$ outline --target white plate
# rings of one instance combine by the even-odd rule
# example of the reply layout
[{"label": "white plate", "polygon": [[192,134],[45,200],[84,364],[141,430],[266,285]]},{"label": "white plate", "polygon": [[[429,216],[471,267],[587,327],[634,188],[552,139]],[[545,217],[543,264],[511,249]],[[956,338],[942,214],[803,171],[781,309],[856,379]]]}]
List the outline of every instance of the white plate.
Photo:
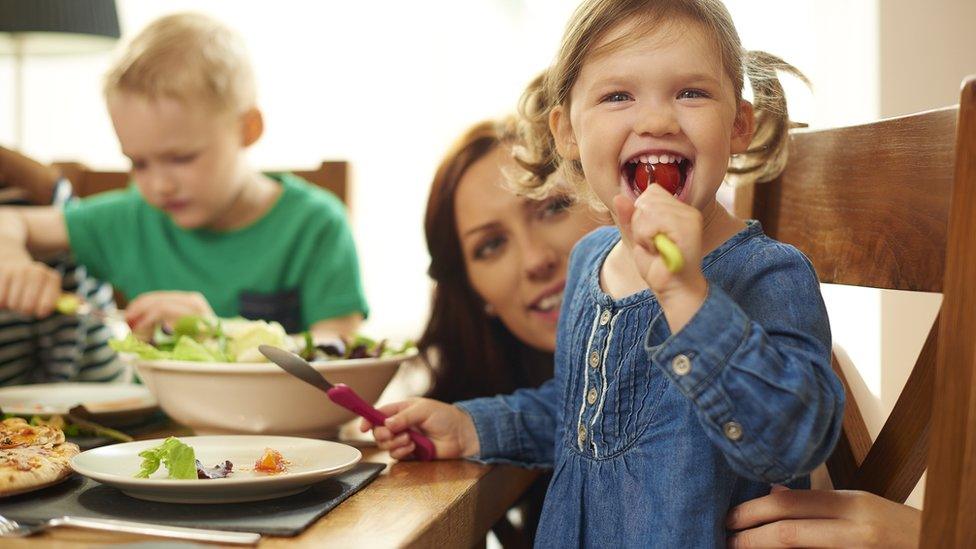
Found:
[{"label": "white plate", "polygon": [[43,414],[65,414],[73,407],[83,403],[92,414],[132,412],[155,408],[158,403],[147,387],[141,385],[98,383],[51,383],[5,387],[0,389],[0,408],[3,412],[20,415]]},{"label": "white plate", "polygon": [[[360,450],[341,443],[294,437],[230,435],[216,436],[180,437],[180,440],[194,449],[196,458],[207,468],[230,459],[233,465],[233,472],[228,478],[183,480],[167,479],[166,467],[161,465],[159,470],[147,479],[133,477],[139,471],[142,460],[138,455],[141,451],[161,444],[165,439],[158,439],[120,444],[88,450],[72,458],[71,465],[75,471],[102,483],[115,487],[131,497],[147,500],[174,503],[222,503],[255,501],[276,498],[295,494],[328,477],[352,468],[361,458]],[[252,471],[254,464],[264,453],[265,448],[274,448],[290,463],[284,473],[269,474]]]}]

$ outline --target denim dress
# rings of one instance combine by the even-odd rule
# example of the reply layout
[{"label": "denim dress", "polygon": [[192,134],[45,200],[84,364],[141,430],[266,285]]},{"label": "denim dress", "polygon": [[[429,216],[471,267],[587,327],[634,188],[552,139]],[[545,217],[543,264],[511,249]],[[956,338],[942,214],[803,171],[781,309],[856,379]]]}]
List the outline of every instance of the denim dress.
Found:
[{"label": "denim dress", "polygon": [[681,332],[672,334],[655,296],[649,289],[615,301],[599,287],[601,265],[620,237],[616,227],[603,227],[586,236],[573,251],[559,324],[554,378],[535,389],[457,403],[473,418],[480,440],[480,461],[554,467],[535,543],[541,547],[725,547],[725,517],[732,506],[769,493],[771,482],[807,488],[809,472],[828,457],[841,432],[845,391],[830,367],[830,329],[817,278],[810,262],[796,249],[765,236],[759,223],[754,221],[703,259],[702,268],[710,287],[703,305]]}]

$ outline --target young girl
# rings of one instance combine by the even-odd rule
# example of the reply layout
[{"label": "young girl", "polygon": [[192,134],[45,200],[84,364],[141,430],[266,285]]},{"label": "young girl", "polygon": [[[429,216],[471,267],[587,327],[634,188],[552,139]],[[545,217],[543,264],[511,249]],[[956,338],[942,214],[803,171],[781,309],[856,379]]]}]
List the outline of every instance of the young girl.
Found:
[{"label": "young girl", "polygon": [[[388,406],[393,416],[373,436],[398,459],[414,450],[402,430],[414,426],[433,438],[440,458],[463,457],[553,466],[554,470],[536,540],[539,545],[699,547],[725,545],[725,515],[732,505],[769,493],[770,483],[806,484],[805,475],[827,458],[841,430],[844,391],[830,369],[830,333],[815,271],[800,251],[765,237],[759,224],[735,219],[714,198],[733,156],[761,178],[772,177],[783,162],[786,116],[782,101],[763,94],[778,91],[774,69],[783,62],[764,54],[744,54],[730,16],[719,0],[588,0],[576,12],[555,63],[537,95],[524,100],[529,121],[547,121],[549,131],[531,133],[523,163],[533,174],[528,184],[536,194],[546,192],[538,185],[555,166],[613,213],[617,226],[596,230],[578,244],[571,259],[557,339],[555,379],[535,390],[447,405],[424,399]],[[654,246],[654,237],[663,233],[675,243],[686,261],[683,269],[671,273]],[[744,66],[753,79],[760,127],[754,127],[753,106],[742,99]],[[641,169],[659,183],[642,190]],[[752,159],[753,153],[775,155],[762,162]]]}]

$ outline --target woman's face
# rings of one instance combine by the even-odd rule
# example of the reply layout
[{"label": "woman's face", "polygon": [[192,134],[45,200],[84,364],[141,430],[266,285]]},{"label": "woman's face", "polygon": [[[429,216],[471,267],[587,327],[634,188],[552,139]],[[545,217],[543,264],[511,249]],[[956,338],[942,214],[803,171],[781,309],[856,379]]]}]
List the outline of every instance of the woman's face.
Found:
[{"label": "woman's face", "polygon": [[496,316],[519,340],[534,348],[551,352],[555,350],[556,330],[566,279],[567,263],[571,249],[580,238],[600,224],[598,217],[586,208],[574,205],[569,198],[556,196],[540,202],[517,196],[505,186],[503,171],[514,170],[516,166],[507,148],[498,148],[470,166],[460,181],[455,197],[455,210],[458,234],[468,276],[473,288],[484,301],[489,314]]}]

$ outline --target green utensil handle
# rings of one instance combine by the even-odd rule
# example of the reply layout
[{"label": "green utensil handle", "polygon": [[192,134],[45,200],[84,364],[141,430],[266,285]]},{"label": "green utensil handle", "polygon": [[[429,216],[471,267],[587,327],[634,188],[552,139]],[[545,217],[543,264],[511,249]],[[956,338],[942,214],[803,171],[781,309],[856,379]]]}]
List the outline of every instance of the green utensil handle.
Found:
[{"label": "green utensil handle", "polygon": [[655,246],[662,257],[669,271],[673,273],[679,272],[684,267],[684,260],[680,250],[670,238],[662,233],[660,233],[654,236],[654,242]]},{"label": "green utensil handle", "polygon": [[63,293],[57,300],[55,306],[55,310],[63,315],[72,316],[77,313],[81,305],[81,300],[76,295],[68,293]]}]

